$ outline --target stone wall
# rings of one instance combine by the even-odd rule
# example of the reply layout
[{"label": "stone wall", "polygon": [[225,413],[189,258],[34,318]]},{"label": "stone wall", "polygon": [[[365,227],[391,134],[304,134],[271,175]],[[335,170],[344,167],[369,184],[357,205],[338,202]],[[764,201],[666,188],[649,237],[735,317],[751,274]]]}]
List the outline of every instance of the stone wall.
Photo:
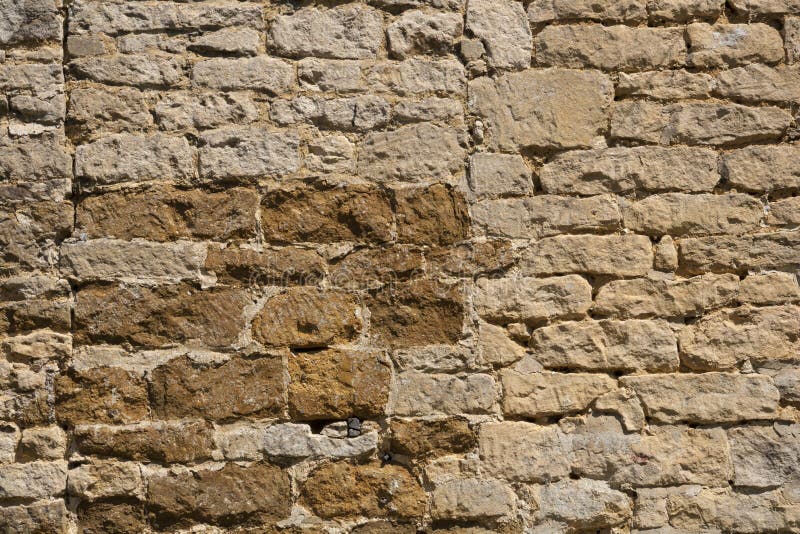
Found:
[{"label": "stone wall", "polygon": [[0,530],[4,533],[596,533],[800,533],[800,158],[800,3],[796,0],[388,0],[298,2],[117,0],[0,0]]}]

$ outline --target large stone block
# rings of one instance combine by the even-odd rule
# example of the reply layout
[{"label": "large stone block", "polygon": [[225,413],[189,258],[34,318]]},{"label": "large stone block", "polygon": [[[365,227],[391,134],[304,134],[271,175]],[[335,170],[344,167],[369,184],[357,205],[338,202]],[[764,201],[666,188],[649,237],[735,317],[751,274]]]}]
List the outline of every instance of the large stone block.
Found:
[{"label": "large stone block", "polygon": [[544,149],[548,150],[591,147],[595,137],[607,128],[607,112],[613,98],[613,85],[608,77],[596,71],[580,71],[557,69],[536,70],[530,69],[522,72],[503,75],[493,80],[485,77],[473,80],[469,87],[469,104],[472,112],[485,119],[491,148],[506,151],[515,151],[520,148]]}]

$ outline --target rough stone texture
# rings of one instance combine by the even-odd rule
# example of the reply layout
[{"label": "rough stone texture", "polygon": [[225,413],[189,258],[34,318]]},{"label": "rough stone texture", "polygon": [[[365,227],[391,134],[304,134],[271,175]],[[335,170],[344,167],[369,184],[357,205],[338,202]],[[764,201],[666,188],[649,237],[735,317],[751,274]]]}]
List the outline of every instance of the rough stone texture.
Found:
[{"label": "rough stone texture", "polygon": [[796,0],[353,0],[329,2],[122,0],[0,0],[0,531],[15,534],[237,533],[448,534],[790,534],[800,530],[800,232],[800,159],[797,108],[800,103],[800,3]]},{"label": "rough stone texture", "polygon": [[469,91],[471,111],[485,119],[491,148],[508,151],[524,148],[556,149],[585,148],[591,146],[594,137],[606,128],[608,107],[613,97],[613,89],[610,81],[606,76],[594,71],[581,72],[570,70],[555,69],[539,70],[531,69],[519,73],[507,74],[496,79],[478,78],[470,83]]}]

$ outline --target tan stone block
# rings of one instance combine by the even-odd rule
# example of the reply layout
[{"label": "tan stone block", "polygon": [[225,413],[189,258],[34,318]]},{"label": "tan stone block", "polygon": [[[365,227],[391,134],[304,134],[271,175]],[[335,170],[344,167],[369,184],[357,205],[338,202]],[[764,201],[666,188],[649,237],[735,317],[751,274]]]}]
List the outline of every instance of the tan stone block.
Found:
[{"label": "tan stone block", "polygon": [[682,278],[658,277],[612,281],[601,287],[595,298],[594,311],[600,315],[622,317],[672,317],[699,316],[706,312],[732,303],[737,297],[740,282],[735,275],[724,275],[706,274],[690,278]]},{"label": "tan stone block", "polygon": [[663,423],[671,423],[683,421],[703,424],[709,423],[739,422],[748,420],[773,419],[777,416],[779,394],[770,377],[755,375],[743,375],[713,372],[698,374],[668,374],[622,377],[619,384],[632,388],[641,399],[650,420]]},{"label": "tan stone block", "polygon": [[681,28],[653,28],[641,27],[637,28],[623,25],[605,26],[598,24],[585,24],[583,25],[555,25],[547,27],[535,37],[535,60],[538,65],[579,69],[592,68],[607,70],[636,71],[680,67],[686,63],[686,47]]},{"label": "tan stone block", "polygon": [[534,330],[530,343],[533,356],[546,368],[561,369],[577,369],[587,371],[646,371],[651,372],[676,370],[679,364],[676,340],[668,324],[663,321],[630,320],[626,321],[603,320],[599,321],[564,322]]},{"label": "tan stone block", "polygon": [[722,157],[723,174],[727,179],[731,186],[751,192],[765,192],[784,189],[800,189],[800,147],[793,145],[778,145],[776,146],[754,146],[732,151]]},{"label": "tan stone block", "polygon": [[653,266],[653,254],[651,242],[646,236],[636,235],[625,235],[603,236],[588,235],[582,236],[560,235],[542,239],[533,243],[524,252],[520,264],[522,272],[536,276],[575,273],[582,273],[620,277],[645,275]]},{"label": "tan stone block", "polygon": [[725,310],[704,316],[697,322],[684,328],[680,333],[681,361],[685,366],[695,370],[729,370],[748,360],[755,364],[762,364],[778,361],[794,361],[800,350],[800,342],[797,338],[797,333],[800,329],[800,308],[788,305],[759,308],[744,307],[731,310]]},{"label": "tan stone block", "polygon": [[591,286],[582,277],[575,275],[540,279],[536,278],[478,279],[474,300],[476,309],[480,316],[490,321],[507,323],[514,322],[522,322],[531,323],[544,322],[552,318],[581,318],[591,305]]},{"label": "tan stone block", "polygon": [[436,184],[425,188],[400,189],[395,192],[397,235],[397,241],[434,246],[442,246],[451,245],[468,237],[469,229],[469,215],[466,201],[462,193],[455,189],[441,184]]},{"label": "tan stone block", "polygon": [[494,409],[497,392],[494,378],[487,374],[470,374],[462,376],[414,371],[404,371],[396,375],[393,385],[392,406],[391,411],[393,415],[406,416],[476,414],[491,413]]},{"label": "tan stone block", "polygon": [[714,272],[741,272],[773,269],[780,270],[794,270],[800,261],[800,232],[794,231],[754,234],[739,237],[729,236],[718,236],[684,239],[679,244],[680,267],[689,273]]},{"label": "tan stone block", "polygon": [[783,42],[779,32],[766,24],[760,23],[738,24],[717,24],[695,23],[688,26],[686,32],[689,48],[688,63],[694,67],[707,68],[733,67],[753,63],[777,63],[784,58]]},{"label": "tan stone block", "polygon": [[522,72],[503,75],[494,80],[484,77],[473,80],[469,86],[469,103],[471,111],[484,119],[488,130],[488,143],[491,148],[504,151],[516,151],[520,148],[549,149],[589,148],[595,137],[607,128],[607,112],[613,98],[613,85],[607,76],[595,71],[578,72],[574,70],[554,69],[538,70],[530,69]]},{"label": "tan stone block", "polygon": [[616,388],[616,381],[606,375],[577,373],[522,373],[512,369],[501,371],[501,376],[504,393],[503,411],[506,416],[536,418],[576,413],[586,411],[591,403],[600,396]]}]

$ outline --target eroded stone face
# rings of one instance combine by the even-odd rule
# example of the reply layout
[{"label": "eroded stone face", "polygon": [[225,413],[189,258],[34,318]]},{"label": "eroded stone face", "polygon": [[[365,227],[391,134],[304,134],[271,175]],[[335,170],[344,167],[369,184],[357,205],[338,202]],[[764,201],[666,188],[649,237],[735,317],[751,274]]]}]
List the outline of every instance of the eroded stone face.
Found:
[{"label": "eroded stone face", "polygon": [[800,1],[792,0],[348,0],[321,2],[58,0],[0,0],[0,531],[11,534],[121,534],[164,531],[185,534],[413,534],[606,534],[795,533],[800,527],[800,156],[797,109],[800,99]]}]

